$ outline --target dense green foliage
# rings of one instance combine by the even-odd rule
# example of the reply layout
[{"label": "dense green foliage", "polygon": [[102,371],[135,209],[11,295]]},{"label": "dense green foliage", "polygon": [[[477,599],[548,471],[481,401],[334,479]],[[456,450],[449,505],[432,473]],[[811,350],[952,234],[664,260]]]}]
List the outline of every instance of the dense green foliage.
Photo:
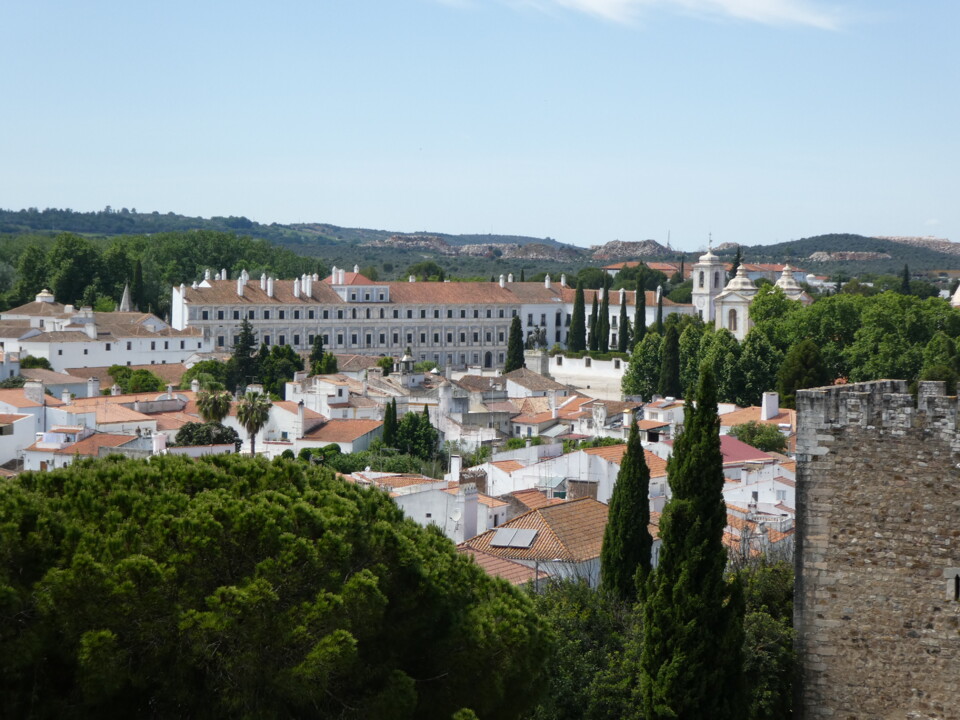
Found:
[{"label": "dense green foliage", "polygon": [[601,566],[601,587],[624,602],[630,603],[636,600],[639,588],[644,588],[651,568],[652,538],[649,531],[649,486],[650,474],[645,459],[637,423],[631,423],[626,450],[623,456],[609,503],[608,520],[605,530],[600,558]]},{"label": "dense green foliage", "polygon": [[672,496],[661,514],[659,530],[661,544],[659,563],[647,584],[643,615],[640,685],[641,712],[646,720],[665,718],[713,718],[733,720],[743,717],[744,701],[742,689],[743,597],[739,581],[725,578],[727,553],[722,541],[726,520],[726,508],[722,493],[724,482],[715,386],[712,369],[706,364],[701,370],[694,406],[686,404],[683,432],[675,440],[673,453],[667,465]]},{"label": "dense green foliage", "polygon": [[667,329],[661,347],[661,364],[658,382],[658,393],[664,397],[680,397],[682,394],[680,378],[680,364],[679,337],[676,325],[670,325]]},{"label": "dense green foliage", "polygon": [[180,389],[187,390],[191,389],[193,379],[197,379],[201,388],[209,391],[222,390],[229,384],[229,365],[219,360],[210,359],[200,361],[191,367],[181,376]]},{"label": "dense green foliage", "polygon": [[185,717],[204,718],[322,717],[327,718],[448,718],[465,706],[483,717],[518,718],[539,695],[542,664],[550,657],[550,637],[529,600],[503,582],[488,577],[438,533],[409,522],[386,494],[339,481],[327,470],[289,461],[269,462],[228,455],[195,462],[170,456],[134,461],[112,458],[46,473],[27,473],[0,485],[0,716],[12,718]]},{"label": "dense green foliage", "polygon": [[201,391],[197,393],[196,402],[198,411],[206,423],[221,423],[225,417],[229,414],[233,398],[231,394],[225,391]]},{"label": "dense green foliage", "polygon": [[290,345],[273,345],[266,354],[258,357],[259,376],[265,390],[272,395],[283,398],[285,394],[285,383],[293,379],[296,372],[303,370],[304,366],[303,358]]},{"label": "dense green foliage", "polygon": [[431,425],[427,407],[424,407],[424,411],[419,413],[413,412],[406,413],[396,426],[396,439],[394,445],[400,452],[425,460],[433,458],[436,453],[439,439],[439,432]]},{"label": "dense green foliage", "polygon": [[572,351],[581,351],[586,350],[586,323],[584,294],[582,285],[578,282],[576,289],[567,346]]},{"label": "dense green foliage", "polygon": [[231,444],[235,445],[235,451],[239,452],[242,441],[235,429],[223,425],[219,422],[208,422],[201,423],[187,423],[181,427],[176,436],[173,446],[198,446]]},{"label": "dense green foliage", "polygon": [[663,342],[662,336],[653,330],[649,330],[635,346],[626,371],[623,376],[621,383],[622,390],[625,395],[639,395],[647,402],[657,393],[662,362],[661,350]]},{"label": "dense green foliage", "polygon": [[779,430],[776,425],[754,421],[749,422],[734,426],[730,429],[729,434],[745,443],[765,452],[785,452],[787,447],[787,439]]},{"label": "dense green foliage", "polygon": [[156,375],[145,369],[132,370],[129,366],[114,365],[108,368],[108,373],[114,381],[120,388],[122,393],[135,393],[160,391],[164,386],[163,381]]},{"label": "dense green foliage", "polygon": [[44,357],[39,357],[27,355],[20,358],[20,369],[30,369],[37,368],[51,370],[53,369],[48,359]]},{"label": "dense green foliage", "polygon": [[266,395],[257,392],[249,391],[237,402],[236,414],[238,423],[247,431],[249,438],[251,456],[255,456],[256,436],[268,421],[272,403]]}]

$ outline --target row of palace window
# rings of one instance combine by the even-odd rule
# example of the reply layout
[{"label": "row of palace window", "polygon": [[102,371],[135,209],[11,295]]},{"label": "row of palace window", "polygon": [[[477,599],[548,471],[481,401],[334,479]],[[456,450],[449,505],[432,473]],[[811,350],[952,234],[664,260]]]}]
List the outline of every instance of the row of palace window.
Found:
[{"label": "row of palace window", "polygon": [[[374,308],[351,308],[348,315],[346,309],[337,309],[335,319],[386,319],[386,308],[379,308],[376,316]],[[303,319],[313,320],[317,319],[330,320],[334,311],[327,309],[320,311],[309,309]],[[240,320],[244,317],[250,320],[257,320],[257,310],[251,308],[244,312],[235,308],[232,312],[232,320]],[[289,310],[279,309],[275,318],[281,320],[288,319],[301,320],[301,309]],[[203,308],[200,312],[201,320],[207,321],[211,319],[213,311]],[[271,320],[271,309],[262,309],[260,319]],[[216,310],[216,320],[226,320],[226,310]],[[406,319],[415,319],[415,310],[406,308],[405,315]],[[428,309],[420,309],[418,315],[419,319],[428,319]],[[396,308],[392,310],[392,319],[401,319],[401,310]],[[432,309],[432,319],[441,319],[441,309]],[[469,315],[467,309],[459,309],[459,319],[466,319]],[[446,319],[455,319],[455,311],[452,309],[446,309]],[[480,309],[472,309],[473,319],[481,319]],[[493,319],[493,309],[487,308],[484,313],[487,319]],[[505,308],[499,308],[497,318],[505,318]],[[511,317],[518,315],[514,308],[511,312]],[[541,315],[543,325],[545,325],[545,315]]]},{"label": "row of palace window", "polygon": [[[419,345],[426,345],[432,334],[433,345],[439,345],[444,337],[447,344],[453,344],[458,335],[460,344],[467,344],[468,338],[472,337],[472,344],[480,344],[481,332],[461,332],[457,334],[452,332],[435,332],[431,333],[421,332],[419,336]],[[351,333],[350,338],[350,347],[358,347],[360,337],[359,333]],[[373,346],[374,333],[365,333],[364,338],[364,347]],[[378,346],[387,346],[387,333],[378,333]],[[292,346],[297,347],[301,346],[302,335],[298,334],[292,334]],[[393,332],[391,338],[393,346],[400,346],[401,333]],[[335,346],[339,347],[344,346],[345,334],[337,333]],[[406,345],[413,345],[416,334],[409,332],[405,334]],[[493,333],[488,331],[483,334],[485,344],[493,343]],[[277,345],[287,345],[287,336],[283,334],[278,334],[277,339]],[[225,347],[226,337],[220,334],[217,338],[217,347]],[[268,346],[272,344],[272,336],[264,333],[262,342]],[[505,333],[501,330],[497,335],[497,342],[502,344],[505,340]],[[322,341],[324,345],[330,345],[330,334],[322,334]],[[312,346],[316,336],[310,333],[307,337],[307,345]],[[239,336],[234,334],[233,342],[235,345]],[[559,342],[559,330],[557,339]]]}]

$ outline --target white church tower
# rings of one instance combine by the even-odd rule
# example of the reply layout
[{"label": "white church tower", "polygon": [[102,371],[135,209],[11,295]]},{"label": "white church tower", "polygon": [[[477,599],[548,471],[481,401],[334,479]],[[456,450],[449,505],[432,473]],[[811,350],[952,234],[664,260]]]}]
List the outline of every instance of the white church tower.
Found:
[{"label": "white church tower", "polygon": [[692,270],[693,287],[692,292],[692,300],[698,314],[705,323],[712,323],[715,318],[715,298],[723,290],[725,282],[725,268],[719,257],[708,247],[708,251],[693,265]]},{"label": "white church tower", "polygon": [[748,276],[745,268],[741,263],[736,275],[726,286],[723,292],[714,299],[714,304],[716,312],[715,325],[716,329],[725,329],[730,331],[738,341],[743,341],[752,326],[749,314],[749,307],[758,290],[756,286]]}]

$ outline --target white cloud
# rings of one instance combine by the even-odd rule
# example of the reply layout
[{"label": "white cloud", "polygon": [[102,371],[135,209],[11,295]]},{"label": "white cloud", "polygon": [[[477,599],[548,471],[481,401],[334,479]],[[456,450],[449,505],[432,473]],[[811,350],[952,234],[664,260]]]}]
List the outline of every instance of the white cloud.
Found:
[{"label": "white cloud", "polygon": [[508,0],[511,4],[537,7],[544,10],[554,7],[561,7],[589,14],[619,23],[634,22],[644,10],[658,7],[671,8],[694,15],[708,17],[727,17],[770,25],[799,25],[831,30],[837,29],[840,24],[840,15],[834,10],[829,10],[819,7],[810,0]]}]

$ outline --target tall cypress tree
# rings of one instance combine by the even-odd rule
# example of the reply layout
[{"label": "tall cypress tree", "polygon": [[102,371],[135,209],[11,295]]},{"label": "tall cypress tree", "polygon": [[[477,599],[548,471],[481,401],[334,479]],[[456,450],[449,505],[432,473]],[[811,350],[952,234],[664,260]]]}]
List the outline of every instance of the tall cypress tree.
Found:
[{"label": "tall cypress tree", "polygon": [[313,369],[316,364],[322,361],[324,354],[324,348],[322,336],[323,335],[318,332],[314,337],[309,358],[309,367],[311,368],[311,372],[315,372]]},{"label": "tall cypress tree", "polygon": [[628,352],[630,345],[630,328],[626,304],[626,297],[627,293],[621,290],[621,298],[619,318],[618,351],[623,353]]},{"label": "tall cypress tree", "polygon": [[609,503],[608,520],[605,530],[601,554],[601,586],[624,602],[633,602],[645,587],[651,567],[652,538],[649,531],[649,473],[640,439],[637,423],[632,421],[626,449]]},{"label": "tall cypress tree", "polygon": [[519,280],[521,281],[519,282],[523,282],[525,281],[525,277],[524,268],[521,268]]},{"label": "tall cypress tree", "polygon": [[567,345],[571,351],[582,351],[586,349],[586,328],[585,303],[582,282],[578,280],[576,290],[572,316]]},{"label": "tall cypress tree", "polygon": [[740,265],[742,264],[742,248],[738,244],[735,256],[730,273],[729,279],[733,279],[736,275]]},{"label": "tall cypress tree", "polygon": [[516,314],[512,320],[508,338],[508,345],[504,373],[508,373],[519,368],[525,367],[525,363],[523,353],[523,337],[520,317]]},{"label": "tall cypress tree", "polygon": [[603,298],[598,319],[598,334],[597,351],[604,353],[609,351],[610,320],[609,311],[609,296],[610,292],[608,288],[607,275],[604,275],[603,290]]},{"label": "tall cypress tree", "polygon": [[141,259],[136,260],[131,291],[131,299],[135,309],[139,311],[144,303],[144,285]]},{"label": "tall cypress tree", "polygon": [[910,278],[910,273],[907,265],[905,264],[902,274],[901,289],[901,294],[907,295],[911,295]]},{"label": "tall cypress tree", "polygon": [[635,312],[633,328],[633,344],[634,346],[642,340],[646,332],[646,292],[642,278],[638,277],[635,299]]},{"label": "tall cypress tree", "polygon": [[724,482],[713,370],[705,363],[700,372],[695,404],[686,404],[684,430],[677,438],[667,471],[673,496],[664,509],[660,522],[661,547],[658,568],[649,577],[643,609],[642,644],[640,663],[640,703],[645,720],[673,718],[712,718],[728,720],[743,718],[745,711],[742,670],[743,592],[736,577],[728,583],[724,576],[728,556],[722,541],[726,520],[726,508],[722,493]]},{"label": "tall cypress tree", "polygon": [[394,397],[390,402],[386,404],[384,415],[384,421],[382,435],[382,442],[385,447],[394,447],[396,440],[397,421],[396,414],[396,400]]},{"label": "tall cypress tree", "polygon": [[658,287],[657,298],[656,330],[660,334],[662,335],[664,331],[663,324],[663,297],[662,286]]},{"label": "tall cypress tree", "polygon": [[591,314],[590,320],[588,345],[590,351],[596,351],[598,348],[598,326],[597,328],[599,312],[597,294],[594,290]]},{"label": "tall cypress tree", "polygon": [[666,331],[661,350],[661,366],[658,387],[659,395],[666,397],[681,397],[679,345],[679,335],[674,323]]}]

